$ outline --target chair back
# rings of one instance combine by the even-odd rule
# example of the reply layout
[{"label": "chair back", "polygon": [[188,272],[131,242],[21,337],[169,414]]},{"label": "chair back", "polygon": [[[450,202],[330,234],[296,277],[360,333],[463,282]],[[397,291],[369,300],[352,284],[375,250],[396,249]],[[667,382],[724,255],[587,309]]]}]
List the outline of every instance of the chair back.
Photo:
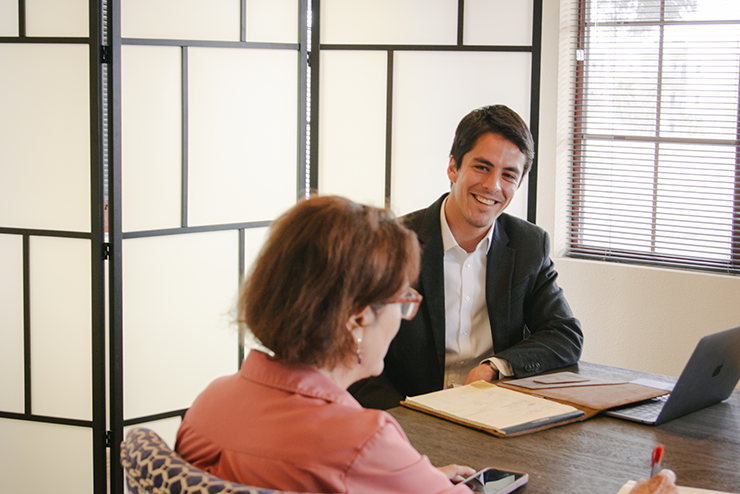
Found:
[{"label": "chair back", "polygon": [[246,486],[221,479],[195,467],[188,463],[168,446],[161,437],[151,430],[138,427],[131,430],[121,445],[121,463],[125,472],[126,483],[130,493],[139,494],[292,494],[276,490]]}]

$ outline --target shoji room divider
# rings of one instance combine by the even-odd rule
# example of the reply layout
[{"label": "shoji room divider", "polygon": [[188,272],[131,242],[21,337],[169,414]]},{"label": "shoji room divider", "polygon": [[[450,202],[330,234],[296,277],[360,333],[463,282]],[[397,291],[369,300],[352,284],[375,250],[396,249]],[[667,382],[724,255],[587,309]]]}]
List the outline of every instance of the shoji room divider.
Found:
[{"label": "shoji room divider", "polygon": [[[165,0],[125,0],[111,4],[112,76],[111,80],[113,141],[111,175],[111,244],[112,252],[111,291],[120,290],[111,300],[111,397],[120,397],[121,406],[111,408],[111,444],[120,444],[127,427],[143,424],[156,430],[173,446],[180,418],[200,391],[214,378],[237,371],[241,357],[236,317],[236,304],[240,279],[259,248],[269,223],[296,202],[304,190],[305,151],[306,3],[294,0],[193,1]],[[111,486],[121,486],[120,469],[111,469]],[[112,463],[117,465],[117,451],[111,450]]]},{"label": "shoji room divider", "polygon": [[[320,64],[318,125],[319,135],[318,158],[319,168],[318,187],[321,194],[336,193],[378,206],[388,205],[399,215],[428,206],[449,188],[446,170],[455,128],[464,115],[477,107],[493,104],[507,104],[528,121],[536,138],[539,118],[539,65],[541,18],[541,1],[526,2],[499,0],[379,0],[371,2],[336,0],[325,0],[320,3]],[[527,185],[523,184],[508,212],[527,218]],[[529,177],[529,190],[536,191],[536,170]],[[528,216],[534,221],[534,196],[532,191]]]},{"label": "shoji room divider", "polygon": [[0,492],[106,492],[106,451],[104,221],[103,128],[102,109],[102,39],[100,4],[83,0],[35,1],[3,0],[0,9]]},{"label": "shoji room divider", "polygon": [[238,368],[242,352],[234,310],[240,278],[257,252],[269,222],[305,195],[307,4],[298,0],[261,0],[171,1],[1,0],[0,9],[0,255],[0,491],[107,492],[124,492],[118,449],[127,427],[144,423],[172,442],[182,413],[209,381]]},{"label": "shoji room divider", "polygon": [[[172,445],[182,415],[200,391],[215,377],[237,371],[246,349],[235,316],[238,287],[274,219],[307,193],[338,194],[403,213],[428,205],[449,188],[445,172],[455,125],[471,109],[492,103],[506,103],[528,119],[536,138],[539,106],[539,41],[541,1],[465,0],[0,0],[0,377],[0,491],[124,493],[118,447],[127,429],[140,424],[154,429]],[[534,218],[534,196],[523,186],[509,212]],[[529,179],[529,191],[536,186],[536,168]]]}]

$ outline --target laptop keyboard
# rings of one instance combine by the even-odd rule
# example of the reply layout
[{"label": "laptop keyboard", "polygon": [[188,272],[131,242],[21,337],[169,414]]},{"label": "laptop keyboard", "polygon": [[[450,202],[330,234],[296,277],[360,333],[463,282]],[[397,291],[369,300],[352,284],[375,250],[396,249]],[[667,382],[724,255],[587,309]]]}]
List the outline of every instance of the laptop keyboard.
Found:
[{"label": "laptop keyboard", "polygon": [[637,418],[654,421],[657,419],[665,403],[670,395],[668,394],[659,397],[650,399],[642,404],[633,406],[620,410],[620,412]]}]

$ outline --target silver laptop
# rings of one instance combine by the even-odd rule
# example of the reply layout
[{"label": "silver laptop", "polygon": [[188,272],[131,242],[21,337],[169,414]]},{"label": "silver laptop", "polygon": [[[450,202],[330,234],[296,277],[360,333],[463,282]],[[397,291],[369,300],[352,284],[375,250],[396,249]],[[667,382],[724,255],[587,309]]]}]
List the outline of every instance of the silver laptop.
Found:
[{"label": "silver laptop", "polygon": [[653,425],[657,425],[715,404],[726,399],[731,395],[740,379],[740,327],[738,327],[706,336],[701,339],[670,394],[658,398],[624,406],[607,411],[606,415]]}]

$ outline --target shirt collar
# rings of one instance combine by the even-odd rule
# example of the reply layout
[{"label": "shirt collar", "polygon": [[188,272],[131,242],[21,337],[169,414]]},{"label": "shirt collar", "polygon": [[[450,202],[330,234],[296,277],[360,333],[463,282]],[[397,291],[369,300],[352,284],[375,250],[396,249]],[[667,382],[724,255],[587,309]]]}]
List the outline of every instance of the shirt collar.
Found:
[{"label": "shirt collar", "polygon": [[351,394],[333,381],[314,369],[304,365],[287,365],[280,360],[256,349],[251,349],[240,369],[240,377],[253,381],[263,385],[289,392],[357,408],[361,407]]},{"label": "shirt collar", "polygon": [[[443,248],[445,252],[455,247],[459,247],[459,245],[454,237],[447,222],[445,214],[445,208],[449,195],[443,201],[440,211],[440,216],[441,232],[443,243]],[[489,251],[492,243],[492,238],[495,225],[496,222],[494,220],[485,237],[481,240],[476,248],[476,250],[481,247],[481,243],[486,242],[484,249],[487,255]]]}]

